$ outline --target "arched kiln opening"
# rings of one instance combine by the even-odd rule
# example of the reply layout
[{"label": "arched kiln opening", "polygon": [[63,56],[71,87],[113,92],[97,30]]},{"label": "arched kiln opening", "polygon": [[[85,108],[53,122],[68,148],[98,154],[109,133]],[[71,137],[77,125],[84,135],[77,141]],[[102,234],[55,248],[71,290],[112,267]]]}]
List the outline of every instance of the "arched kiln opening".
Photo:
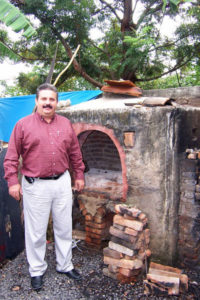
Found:
[{"label": "arched kiln opening", "polygon": [[123,189],[122,170],[120,158],[118,151],[115,145],[108,135],[103,132],[96,130],[90,130],[80,134],[79,138],[83,141],[81,148],[84,162],[86,167],[85,172],[85,190],[95,191],[96,192],[105,193],[109,199],[118,200],[122,198]]},{"label": "arched kiln opening", "polygon": [[74,232],[78,233],[78,231],[85,230],[85,240],[89,245],[100,246],[102,241],[109,239],[109,229],[113,221],[113,216],[115,212],[114,208],[116,201],[117,203],[126,201],[127,187],[125,156],[124,150],[115,135],[114,130],[95,124],[75,123],[73,126],[78,138],[84,161],[86,167],[85,172],[85,189],[74,196],[73,223]]}]

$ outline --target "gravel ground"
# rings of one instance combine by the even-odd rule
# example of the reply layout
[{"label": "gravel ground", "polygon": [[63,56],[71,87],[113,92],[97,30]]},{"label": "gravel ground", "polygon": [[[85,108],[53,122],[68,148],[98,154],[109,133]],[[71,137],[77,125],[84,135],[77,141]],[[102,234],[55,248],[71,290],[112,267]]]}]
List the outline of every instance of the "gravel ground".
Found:
[{"label": "gravel ground", "polygon": [[152,296],[154,295],[145,296],[143,282],[141,281],[135,284],[121,284],[117,281],[103,275],[102,270],[104,268],[102,250],[89,249],[84,242],[80,242],[77,247],[73,249],[73,261],[75,268],[79,270],[82,275],[82,281],[74,281],[61,274],[58,274],[55,269],[55,261],[54,244],[52,243],[47,245],[47,256],[46,258],[49,266],[44,277],[44,287],[38,292],[31,290],[30,281],[25,253],[23,252],[14,259],[9,261],[0,268],[0,300],[9,299],[13,299],[20,300],[24,299],[29,300],[33,299],[50,300],[62,300],[109,299],[115,300],[122,299],[122,300],[129,299],[184,299],[188,300],[193,299],[200,299],[200,276],[198,273],[184,270],[184,273],[188,275],[190,284],[189,285],[189,290],[186,295],[164,297]]}]

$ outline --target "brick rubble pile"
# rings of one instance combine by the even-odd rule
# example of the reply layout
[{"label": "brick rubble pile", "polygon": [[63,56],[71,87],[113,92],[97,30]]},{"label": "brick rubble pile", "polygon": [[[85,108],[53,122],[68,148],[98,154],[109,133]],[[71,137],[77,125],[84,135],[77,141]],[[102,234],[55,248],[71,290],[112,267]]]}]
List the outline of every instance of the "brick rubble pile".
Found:
[{"label": "brick rubble pile", "polygon": [[115,208],[116,213],[113,219],[113,226],[110,227],[110,231],[111,239],[107,247],[103,249],[104,259],[104,264],[108,265],[108,267],[103,269],[104,276],[105,275],[118,280],[123,283],[135,282],[139,280],[144,272],[146,268],[147,258],[151,255],[151,251],[149,249],[150,236],[150,232],[146,225],[148,221],[146,215],[136,208],[123,204],[117,204]]}]

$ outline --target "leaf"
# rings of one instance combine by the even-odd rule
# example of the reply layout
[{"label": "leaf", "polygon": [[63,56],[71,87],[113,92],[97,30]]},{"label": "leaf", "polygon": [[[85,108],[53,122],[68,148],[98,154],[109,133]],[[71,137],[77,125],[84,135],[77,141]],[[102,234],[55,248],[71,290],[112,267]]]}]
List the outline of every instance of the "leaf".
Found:
[{"label": "leaf", "polygon": [[23,35],[27,37],[27,38],[35,34],[36,32],[28,20],[20,11],[20,10],[6,0],[0,0],[0,20],[6,24],[6,25],[11,27],[14,30],[12,31],[18,32],[22,30],[25,30],[23,34]]},{"label": "leaf", "polygon": [[15,60],[13,61],[17,61],[19,58],[20,57],[9,48],[1,41],[0,42],[0,50],[1,56],[8,56],[9,58]]}]

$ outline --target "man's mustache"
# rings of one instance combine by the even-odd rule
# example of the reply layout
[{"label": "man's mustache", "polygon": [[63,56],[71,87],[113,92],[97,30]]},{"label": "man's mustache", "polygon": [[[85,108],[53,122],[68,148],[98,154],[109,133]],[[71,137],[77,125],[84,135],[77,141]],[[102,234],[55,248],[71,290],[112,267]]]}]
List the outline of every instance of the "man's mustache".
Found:
[{"label": "man's mustache", "polygon": [[51,108],[53,107],[49,104],[45,105],[43,105],[43,108]]}]

